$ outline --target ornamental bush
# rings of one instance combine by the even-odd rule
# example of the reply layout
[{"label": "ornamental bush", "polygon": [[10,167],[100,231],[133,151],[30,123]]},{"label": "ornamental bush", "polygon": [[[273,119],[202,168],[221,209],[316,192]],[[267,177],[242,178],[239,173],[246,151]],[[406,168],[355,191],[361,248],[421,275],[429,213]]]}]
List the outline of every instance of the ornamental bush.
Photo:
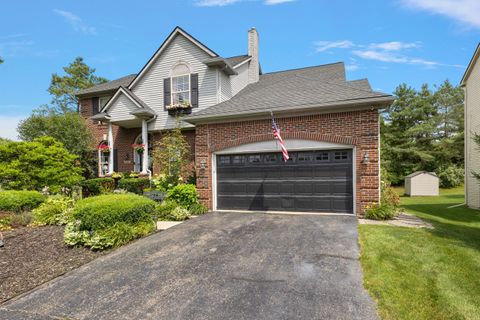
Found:
[{"label": "ornamental bush", "polygon": [[393,218],[396,214],[396,213],[395,209],[390,206],[382,204],[376,204],[371,207],[366,209],[365,212],[365,218],[373,220],[388,220]]},{"label": "ornamental bush", "polygon": [[140,178],[125,178],[118,181],[118,188],[121,189],[137,194],[143,194],[143,190],[149,187],[149,181],[148,179]]},{"label": "ornamental bush", "polygon": [[169,200],[174,201],[184,208],[188,208],[194,204],[198,204],[198,196],[196,186],[192,184],[181,184],[176,186],[169,190],[168,189],[167,198]]},{"label": "ornamental bush", "polygon": [[73,212],[73,217],[80,221],[80,230],[92,231],[105,229],[111,227],[117,223],[122,222],[129,224],[134,224],[140,222],[153,222],[152,218],[154,213],[156,204],[154,201],[142,196],[133,194],[107,194],[88,198],[78,201]]},{"label": "ornamental bush", "polygon": [[208,209],[204,204],[200,203],[194,203],[196,204],[192,204],[189,208],[189,212],[193,215],[200,215],[204,214],[208,212]]},{"label": "ornamental bush", "polygon": [[167,221],[183,221],[189,218],[190,214],[188,210],[182,207],[177,203],[171,200],[166,200],[157,206],[155,214],[158,220]]},{"label": "ornamental bush", "polygon": [[50,197],[37,208],[33,210],[33,215],[36,222],[40,224],[55,225],[63,225],[73,220],[72,216],[73,208],[75,203],[73,199],[63,196],[59,195],[55,195]]},{"label": "ornamental bush", "polygon": [[103,178],[98,178],[86,180],[81,182],[83,196],[86,197],[99,195],[105,193],[113,192],[115,188],[115,180],[112,178],[107,177]]},{"label": "ornamental bush", "polygon": [[451,188],[459,186],[464,182],[464,176],[465,172],[464,168],[459,166],[453,165],[451,165],[451,166],[439,168],[438,172],[438,176],[440,180],[440,187],[443,188]]},{"label": "ornamental bush", "polygon": [[0,144],[0,187],[7,189],[19,189],[40,190],[46,186],[54,193],[60,192],[63,187],[70,187],[77,184],[83,179],[82,174],[82,170],[77,160],[77,156],[69,153],[62,144],[50,137],[41,137],[29,142],[9,142]]},{"label": "ornamental bush", "polygon": [[23,211],[31,210],[37,207],[45,201],[46,197],[37,191],[29,191],[25,190],[21,191],[13,190],[5,190],[0,192],[0,211],[3,211],[19,213]]}]

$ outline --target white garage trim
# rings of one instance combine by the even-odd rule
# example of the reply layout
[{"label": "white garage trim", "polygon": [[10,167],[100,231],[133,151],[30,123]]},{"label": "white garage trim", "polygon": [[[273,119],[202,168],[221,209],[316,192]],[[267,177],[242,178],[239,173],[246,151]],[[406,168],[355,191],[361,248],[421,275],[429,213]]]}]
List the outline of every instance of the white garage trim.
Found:
[{"label": "white garage trim", "polygon": [[[272,139],[273,140],[264,141],[236,146],[212,153],[212,170],[211,174],[212,178],[213,211],[217,211],[217,190],[216,155],[229,154],[256,153],[271,152],[281,152],[280,146],[277,141]],[[356,146],[311,140],[293,139],[284,140],[285,145],[289,151],[318,150],[350,149],[352,149],[352,164],[353,204],[353,214],[356,214]]]}]

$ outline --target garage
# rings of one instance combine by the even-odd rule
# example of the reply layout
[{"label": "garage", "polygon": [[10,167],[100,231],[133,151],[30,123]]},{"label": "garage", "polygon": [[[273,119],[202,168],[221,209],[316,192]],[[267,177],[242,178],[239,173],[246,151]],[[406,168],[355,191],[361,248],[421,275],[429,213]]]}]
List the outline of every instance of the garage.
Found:
[{"label": "garage", "polygon": [[353,213],[353,181],[352,160],[353,156],[351,148],[342,150],[313,150],[289,152],[290,160],[285,163],[280,152],[229,154],[216,155],[216,181],[217,209],[222,210],[294,211],[309,212],[324,212]]}]

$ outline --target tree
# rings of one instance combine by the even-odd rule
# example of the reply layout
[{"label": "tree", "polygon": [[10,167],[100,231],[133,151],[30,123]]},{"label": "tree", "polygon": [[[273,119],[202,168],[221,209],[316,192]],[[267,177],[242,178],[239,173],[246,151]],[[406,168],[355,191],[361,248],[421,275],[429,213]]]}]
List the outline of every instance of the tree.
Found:
[{"label": "tree", "polygon": [[61,143],[50,137],[42,137],[29,142],[11,142],[0,144],[0,184],[2,188],[11,189],[21,189],[40,190],[45,186],[49,187],[52,192],[59,192],[62,187],[70,187],[82,180],[82,170],[79,166],[76,156],[69,153]]},{"label": "tree", "polygon": [[71,153],[77,156],[88,178],[96,173],[95,163],[91,152],[93,140],[91,133],[85,121],[78,113],[69,111],[60,115],[46,105],[33,111],[29,117],[19,123],[17,129],[20,139],[26,141],[32,141],[40,137],[49,136],[62,143],[65,148]]},{"label": "tree", "polygon": [[401,184],[405,176],[417,170],[423,170],[440,172],[449,168],[451,172],[459,172],[458,167],[463,166],[463,93],[461,88],[455,87],[447,80],[432,92],[425,83],[418,91],[404,84],[398,86],[395,91],[396,101],[384,111],[381,121],[382,165],[384,171],[388,172],[388,179],[394,184]]},{"label": "tree", "polygon": [[425,84],[419,92],[403,83],[395,89],[396,100],[386,111],[384,115],[384,121],[381,126],[382,138],[382,160],[383,164],[390,176],[390,179],[393,184],[397,184],[401,182],[404,176],[421,168],[431,167],[434,158],[431,152],[434,139],[435,125],[434,119],[436,112],[432,102],[432,94]]},{"label": "tree", "polygon": [[154,161],[154,165],[159,167],[161,176],[165,179],[163,183],[167,185],[174,186],[178,184],[181,180],[189,177],[191,173],[189,153],[189,145],[181,131],[178,119],[177,124],[174,129],[163,134],[162,138],[157,144],[153,155]]},{"label": "tree", "polygon": [[77,57],[74,61],[67,66],[63,68],[65,75],[61,76],[55,73],[52,75],[51,84],[47,91],[53,96],[52,103],[56,111],[60,113],[65,113],[71,111],[77,111],[78,102],[76,98],[75,93],[80,90],[89,88],[107,81],[105,78],[94,75],[95,69],[85,64],[82,57]]},{"label": "tree", "polygon": [[1,65],[4,61],[0,56],[0,63]]}]

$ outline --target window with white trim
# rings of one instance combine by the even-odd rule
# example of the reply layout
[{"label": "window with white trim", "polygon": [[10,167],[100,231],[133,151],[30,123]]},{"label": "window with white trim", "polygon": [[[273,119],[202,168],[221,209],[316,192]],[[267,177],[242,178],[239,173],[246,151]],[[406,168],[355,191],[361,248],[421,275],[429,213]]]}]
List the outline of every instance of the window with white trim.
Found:
[{"label": "window with white trim", "polygon": [[182,104],[185,105],[189,105],[191,101],[190,80],[190,69],[186,64],[180,63],[174,67],[172,71],[171,84],[171,101],[172,105]]}]

